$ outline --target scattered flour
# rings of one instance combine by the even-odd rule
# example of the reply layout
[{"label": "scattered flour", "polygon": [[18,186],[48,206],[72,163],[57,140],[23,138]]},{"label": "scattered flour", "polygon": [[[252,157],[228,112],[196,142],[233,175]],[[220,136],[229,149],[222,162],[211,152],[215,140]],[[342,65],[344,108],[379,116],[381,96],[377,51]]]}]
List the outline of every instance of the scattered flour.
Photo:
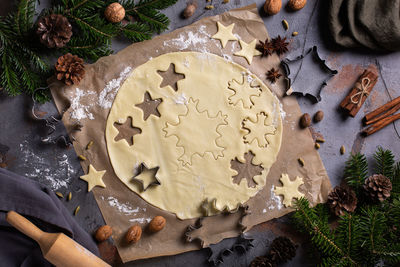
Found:
[{"label": "scattered flour", "polygon": [[[281,210],[283,206],[281,199],[279,196],[275,195],[275,187],[276,186],[272,185],[270,193],[271,197],[271,199],[267,201],[267,205],[269,210],[272,210],[276,208],[276,209]],[[266,211],[264,212],[265,208],[263,211],[264,214]]]},{"label": "scattered flour", "polygon": [[231,56],[227,54],[222,54],[223,57],[226,61],[233,62],[233,60]]},{"label": "scattered flour", "polygon": [[53,190],[57,190],[61,188],[67,188],[71,180],[76,174],[75,170],[72,168],[72,164],[69,160],[67,154],[60,155],[55,158],[55,162],[46,158],[39,154],[35,154],[29,147],[28,141],[24,141],[19,145],[22,156],[22,160],[25,164],[24,163],[24,168],[26,168],[25,176],[30,178],[34,178],[40,182],[42,179],[46,180],[46,185],[50,187]]},{"label": "scattered flour", "polygon": [[206,45],[210,40],[211,35],[210,34],[206,32],[206,27],[207,26],[203,25],[199,27],[198,32],[197,30],[194,34],[192,31],[185,32],[180,34],[179,37],[172,39],[164,41],[164,46],[172,47],[177,48],[180,50],[184,50],[190,48],[193,50],[196,50],[202,52],[209,52],[209,51],[206,47]]},{"label": "scattered flour", "polygon": [[174,99],[174,100],[176,104],[187,104],[188,102],[188,100],[185,94],[183,93],[179,95]]},{"label": "scattered flour", "polygon": [[82,99],[83,98],[87,96],[95,94],[95,92],[91,91],[86,92],[78,88],[76,88],[75,93],[72,99],[71,100],[71,110],[72,110],[70,114],[71,118],[79,121],[79,120],[88,118],[91,120],[95,119],[94,118],[93,114],[89,111],[91,106],[94,104],[85,105],[81,103]]},{"label": "scattered flour", "polygon": [[[120,213],[122,213],[127,216],[137,216],[137,213],[141,210],[142,212],[146,212],[146,208],[141,208],[137,207],[135,208],[131,207],[129,203],[128,202],[124,203],[120,203],[117,198],[112,197],[108,197],[107,200],[106,200],[111,207],[115,207]],[[135,222],[143,224],[143,223],[147,222],[147,223],[151,221],[153,219],[148,217],[147,218],[143,217],[139,217],[141,218],[132,218],[128,220],[131,222]],[[104,197],[101,198],[104,200]]]},{"label": "scattered flour", "polygon": [[107,83],[106,87],[100,92],[97,103],[103,108],[106,109],[111,108],[114,99],[117,93],[120,88],[122,82],[126,79],[130,72],[131,72],[132,68],[128,66],[122,71],[117,79],[113,79]]}]

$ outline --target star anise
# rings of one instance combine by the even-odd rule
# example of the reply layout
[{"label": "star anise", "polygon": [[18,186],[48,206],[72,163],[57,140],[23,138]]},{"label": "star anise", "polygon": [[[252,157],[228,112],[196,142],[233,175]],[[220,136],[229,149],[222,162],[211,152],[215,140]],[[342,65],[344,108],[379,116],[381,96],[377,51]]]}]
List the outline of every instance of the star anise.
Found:
[{"label": "star anise", "polygon": [[267,39],[263,43],[260,39],[259,42],[260,42],[257,46],[256,48],[261,52],[262,52],[263,56],[268,56],[272,54],[274,50],[274,48],[271,42]]},{"label": "star anise", "polygon": [[279,73],[279,70],[277,70],[274,68],[270,69],[267,73],[267,79],[272,83],[274,83],[283,75]]},{"label": "star anise", "polygon": [[283,54],[288,51],[288,48],[289,42],[286,42],[286,37],[283,38],[283,40],[279,34],[278,37],[272,39],[272,45],[275,52],[279,55]]}]

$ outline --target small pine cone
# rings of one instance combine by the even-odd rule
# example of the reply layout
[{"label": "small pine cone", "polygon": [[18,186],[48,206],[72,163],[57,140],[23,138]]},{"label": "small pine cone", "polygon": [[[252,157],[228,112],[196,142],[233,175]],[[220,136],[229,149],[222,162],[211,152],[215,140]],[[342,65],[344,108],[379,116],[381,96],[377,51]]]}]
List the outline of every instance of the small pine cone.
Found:
[{"label": "small pine cone", "polygon": [[84,76],[85,72],[83,63],[84,63],[83,59],[79,58],[78,56],[68,53],[60,57],[59,57],[55,65],[55,73],[58,80],[63,81],[67,85],[78,84]]},{"label": "small pine cone", "polygon": [[273,263],[278,265],[286,262],[290,260],[295,257],[296,253],[297,247],[290,239],[286,237],[280,236],[273,240],[272,245],[271,243],[269,254],[268,256]]},{"label": "small pine cone", "polygon": [[344,212],[352,212],[356,209],[357,205],[357,198],[355,193],[352,189],[347,186],[337,186],[329,193],[327,203],[332,213],[333,213],[337,216],[341,216],[344,215]]},{"label": "small pine cone", "polygon": [[40,42],[49,48],[55,48],[53,47],[59,48],[64,47],[69,41],[72,35],[72,27],[67,18],[62,15],[58,14],[52,14],[44,17],[41,17],[38,21],[38,27],[36,31],[37,34],[40,38]]},{"label": "small pine cone", "polygon": [[270,257],[262,256],[258,256],[260,257],[257,257],[251,262],[250,267],[276,267],[277,265],[271,261]]},{"label": "small pine cone", "polygon": [[390,195],[392,188],[392,184],[390,180],[390,179],[383,175],[379,174],[374,174],[365,180],[364,187],[364,189],[366,193],[372,200],[377,201],[383,202],[386,198],[390,197]]}]

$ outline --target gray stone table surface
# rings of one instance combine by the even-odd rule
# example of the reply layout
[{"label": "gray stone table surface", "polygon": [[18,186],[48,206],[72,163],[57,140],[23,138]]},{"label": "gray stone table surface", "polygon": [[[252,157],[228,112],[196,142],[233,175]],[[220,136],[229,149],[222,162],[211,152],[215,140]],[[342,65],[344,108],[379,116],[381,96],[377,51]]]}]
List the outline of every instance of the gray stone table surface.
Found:
[{"label": "gray stone table surface", "polygon": [[[323,0],[309,0],[305,8],[297,12],[291,12],[285,9],[287,0],[283,0],[283,8],[279,14],[269,17],[262,10],[263,0],[257,0],[256,2],[271,37],[282,35],[292,39],[290,52],[285,56],[292,59],[300,55],[313,46],[317,46],[321,58],[325,59],[330,68],[338,70],[338,73],[321,92],[322,101],[315,104],[307,98],[298,98],[302,111],[313,114],[318,110],[324,110],[325,116],[323,121],[313,126],[314,130],[323,134],[326,140],[319,151],[333,185],[340,184],[343,167],[350,151],[360,151],[369,155],[369,159],[378,146],[391,149],[399,159],[400,153],[400,121],[367,138],[362,137],[358,134],[362,128],[361,119],[365,113],[400,95],[400,52],[387,54],[376,54],[361,50],[344,50],[334,47],[329,41],[325,24],[326,8]],[[46,128],[43,122],[34,120],[31,115],[32,100],[27,96],[7,97],[3,91],[0,95],[0,153],[5,155],[5,168],[35,180],[65,194],[72,192],[73,196],[71,201],[61,200],[71,212],[80,204],[81,210],[76,219],[83,228],[90,233],[104,223],[103,219],[92,194],[86,192],[87,184],[78,178],[83,172],[73,148],[66,149],[57,145],[45,145],[40,142],[41,138],[46,135]],[[219,266],[247,266],[253,258],[266,252],[269,244],[274,236],[281,234],[292,236],[296,241],[303,243],[295,259],[285,266],[302,266],[310,264],[303,249],[307,246],[300,235],[296,235],[285,217],[256,227],[250,232],[255,239],[253,248],[244,254],[224,255],[224,262]],[[380,75],[379,80],[372,93],[355,118],[348,118],[338,111],[338,106],[358,77],[361,71],[372,64],[379,65]],[[233,0],[226,4],[219,0],[211,0],[216,9],[205,11],[204,6],[208,3],[204,0],[198,0],[199,6],[194,16],[184,20],[180,15],[187,1],[178,0],[178,3],[164,11],[171,20],[170,30],[185,26],[203,17],[221,13],[233,8],[241,7],[253,3],[253,1]],[[207,259],[210,253],[208,249],[171,256],[139,261],[126,264],[126,266],[209,266]],[[317,83],[321,78],[317,63],[305,60],[293,86],[297,90],[304,90],[308,88],[297,88],[295,84],[304,85]],[[12,9],[12,1],[0,0],[0,14],[4,15]],[[231,247],[236,239],[227,239],[213,249],[219,251]],[[130,44],[124,40],[115,40],[112,47],[116,52]],[[286,32],[281,25],[284,18],[289,22],[290,29]],[[339,149],[343,144],[347,150],[346,156],[340,156]],[[47,5],[49,1],[42,0],[38,10]],[[44,109],[53,110],[52,103],[47,103]],[[299,33],[296,37],[290,37],[293,30]],[[61,124],[58,133],[66,133]],[[290,71],[297,72],[296,66]]]}]

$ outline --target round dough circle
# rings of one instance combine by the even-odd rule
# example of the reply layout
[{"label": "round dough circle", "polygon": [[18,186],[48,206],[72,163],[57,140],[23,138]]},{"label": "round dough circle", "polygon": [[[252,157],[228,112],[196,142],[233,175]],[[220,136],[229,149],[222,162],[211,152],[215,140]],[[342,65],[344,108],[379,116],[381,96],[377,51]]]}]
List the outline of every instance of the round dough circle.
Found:
[{"label": "round dough circle", "polygon": [[[213,54],[193,52],[177,52],[162,55],[149,61],[135,69],[121,87],[115,99],[107,120],[106,131],[107,148],[111,163],[116,174],[123,183],[149,203],[164,210],[175,213],[180,220],[204,216],[204,203],[209,204],[207,210],[209,215],[215,214],[224,209],[233,210],[253,196],[265,186],[267,175],[279,152],[282,136],[282,124],[279,100],[262,81],[243,67]],[[231,161],[236,160],[245,163],[244,155],[250,151],[254,156],[251,164],[263,166],[262,172],[254,177],[255,187],[249,187],[246,177],[241,180],[235,184],[232,177],[238,174],[231,166]],[[161,185],[151,185],[144,192],[141,184],[133,178],[142,162],[148,169],[159,167],[155,176]],[[125,139],[114,141],[119,133],[114,123],[124,123],[130,116],[133,127],[141,128],[141,133],[133,135],[133,145],[129,145]],[[143,103],[146,91],[154,99],[162,99],[158,109],[160,116],[151,115],[145,120],[143,110],[136,105]],[[172,63],[175,67],[175,72],[186,75],[177,82],[177,92],[170,86],[160,87],[163,82],[163,78],[158,71],[166,71]],[[146,175],[154,175],[155,171],[146,171]]]}]

